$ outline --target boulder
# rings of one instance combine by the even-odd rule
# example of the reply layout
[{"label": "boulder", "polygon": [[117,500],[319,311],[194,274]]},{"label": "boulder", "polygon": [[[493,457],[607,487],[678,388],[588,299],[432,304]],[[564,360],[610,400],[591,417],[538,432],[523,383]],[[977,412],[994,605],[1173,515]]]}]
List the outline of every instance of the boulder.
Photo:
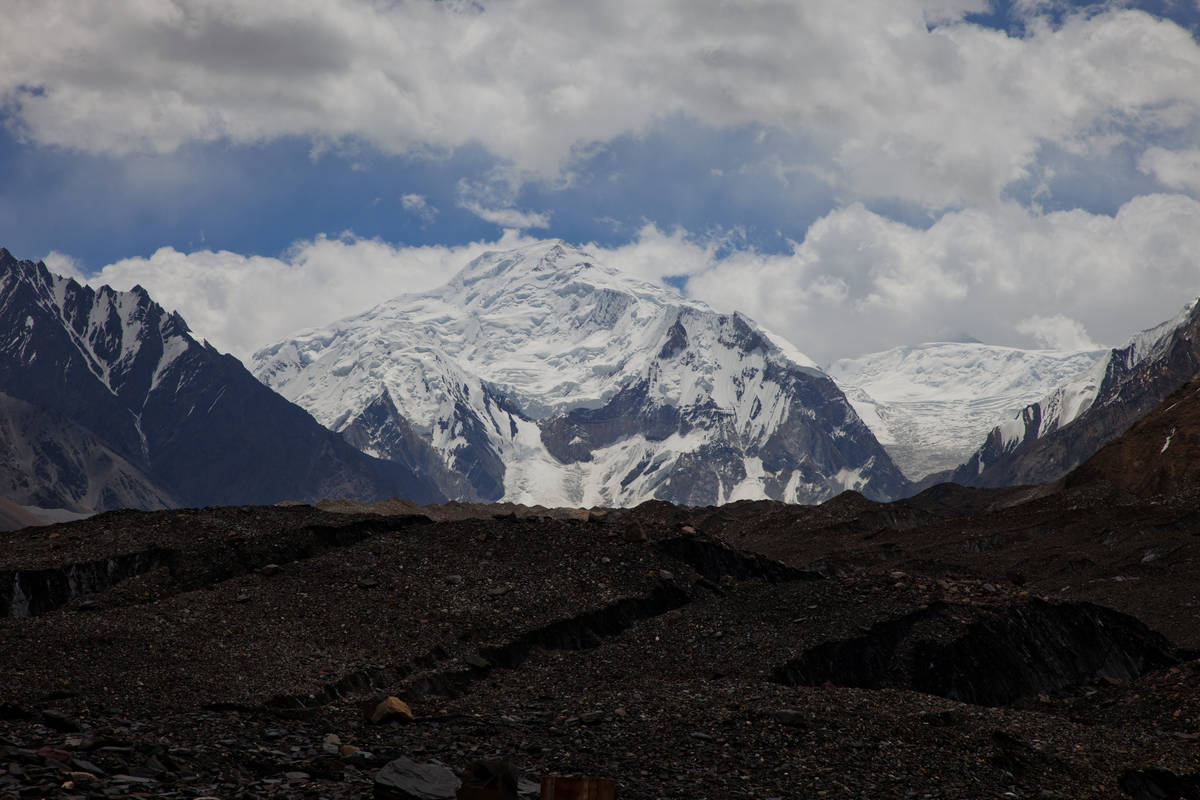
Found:
[{"label": "boulder", "polygon": [[408,722],[415,719],[411,709],[406,703],[393,696],[389,696],[380,701],[368,703],[364,710],[369,721],[374,724],[381,724],[387,722]]}]

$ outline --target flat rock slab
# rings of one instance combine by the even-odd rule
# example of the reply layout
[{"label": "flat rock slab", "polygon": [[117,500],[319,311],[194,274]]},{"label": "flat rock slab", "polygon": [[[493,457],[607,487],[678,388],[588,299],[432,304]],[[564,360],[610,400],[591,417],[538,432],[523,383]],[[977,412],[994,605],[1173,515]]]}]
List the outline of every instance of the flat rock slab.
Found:
[{"label": "flat rock slab", "polygon": [[375,776],[374,797],[378,800],[454,800],[461,782],[449,768],[437,762],[420,764],[406,757],[401,757],[386,764]]}]

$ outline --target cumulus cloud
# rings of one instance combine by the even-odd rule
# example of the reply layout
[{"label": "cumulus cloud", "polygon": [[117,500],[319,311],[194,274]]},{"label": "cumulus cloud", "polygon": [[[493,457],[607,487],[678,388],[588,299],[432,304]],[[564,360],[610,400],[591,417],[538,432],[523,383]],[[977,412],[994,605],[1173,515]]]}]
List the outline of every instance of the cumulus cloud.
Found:
[{"label": "cumulus cloud", "polygon": [[[962,22],[965,13],[985,10],[985,0],[762,0],[733,4],[716,0],[611,0],[601,3],[563,3],[556,0],[487,0],[471,3],[282,0],[249,4],[232,0],[13,0],[0,27],[0,102],[21,134],[32,141],[102,153],[169,152],[190,141],[255,143],[287,136],[307,136],[323,147],[364,141],[388,153],[433,154],[478,142],[520,175],[569,176],[572,155],[680,114],[713,125],[804,132],[833,151],[832,169],[845,190],[863,196],[898,197],[939,209],[994,201],[1013,180],[1023,179],[1046,141],[1076,152],[1110,149],[1136,130],[1183,131],[1198,124],[1200,49],[1186,30],[1142,12],[1116,9],[1067,17],[1060,26],[1031,19],[1024,39]],[[1047,3],[1027,0],[1024,12],[1036,15]]]},{"label": "cumulus cloud", "polygon": [[1020,321],[1014,328],[1019,332],[1034,337],[1042,348],[1057,350],[1084,350],[1097,349],[1098,345],[1088,335],[1085,327],[1078,321],[1060,314],[1049,316],[1033,316]]},{"label": "cumulus cloud", "polygon": [[[986,342],[1030,347],[1118,344],[1136,331],[1172,317],[1185,300],[1200,295],[1200,202],[1182,195],[1148,195],[1130,200],[1113,217],[1076,210],[1041,214],[1010,204],[988,215],[975,209],[945,214],[928,229],[913,228],[873,213],[858,204],[835,210],[810,227],[804,240],[782,255],[743,253],[702,263],[687,283],[689,292],[724,310],[740,309],[783,334],[819,362],[884,349],[899,344],[972,336]],[[694,247],[684,249],[685,258],[703,257]]]},{"label": "cumulus cloud", "polygon": [[81,282],[86,282],[87,279],[78,260],[71,256],[57,251],[50,251],[42,260],[51,271],[57,274],[76,279]]},{"label": "cumulus cloud", "polygon": [[1139,159],[1138,166],[1142,172],[1152,175],[1168,187],[1189,191],[1200,195],[1200,149],[1174,151],[1159,147],[1151,147],[1146,150]]},{"label": "cumulus cloud", "polygon": [[[988,343],[1073,349],[1118,344],[1134,332],[1174,316],[1184,301],[1200,294],[1200,202],[1182,195],[1150,195],[1127,202],[1115,216],[1070,211],[1041,214],[1010,204],[991,214],[970,210],[948,213],[927,229],[906,226],[854,204],[832,211],[810,227],[804,239],[782,253],[764,253],[736,245],[736,236],[703,236],[646,225],[631,242],[615,247],[584,245],[600,261],[650,281],[683,275],[688,293],[722,311],[740,310],[786,338],[820,363],[909,343],[949,339],[968,334]],[[125,288],[140,282],[165,306],[179,309],[195,330],[221,348],[243,357],[304,327],[322,326],[398,294],[435,288],[481,252],[530,244],[532,238],[510,229],[497,239],[453,247],[407,247],[348,235],[300,242],[279,259],[208,251],[184,253],[165,247],[148,258],[129,259],[107,266],[89,280]]]}]

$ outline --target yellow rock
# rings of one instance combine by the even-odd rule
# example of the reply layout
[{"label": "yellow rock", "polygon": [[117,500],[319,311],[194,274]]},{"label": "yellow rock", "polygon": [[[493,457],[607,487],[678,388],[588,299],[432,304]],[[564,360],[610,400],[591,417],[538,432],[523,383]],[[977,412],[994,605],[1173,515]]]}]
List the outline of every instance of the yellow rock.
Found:
[{"label": "yellow rock", "polygon": [[412,721],[414,716],[409,706],[404,702],[393,696],[389,696],[375,706],[369,717],[371,722],[377,724],[389,721]]}]

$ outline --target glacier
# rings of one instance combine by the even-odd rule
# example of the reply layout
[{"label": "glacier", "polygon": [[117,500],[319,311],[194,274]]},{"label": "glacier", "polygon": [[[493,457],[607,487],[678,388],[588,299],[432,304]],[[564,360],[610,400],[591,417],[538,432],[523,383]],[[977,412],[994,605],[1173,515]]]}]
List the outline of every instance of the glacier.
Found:
[{"label": "glacier", "polygon": [[929,474],[951,469],[965,461],[999,421],[1015,417],[1021,410],[1087,370],[1109,351],[1105,350],[1033,350],[971,342],[936,342],[900,347],[832,363],[827,370],[908,478],[916,480]]}]

